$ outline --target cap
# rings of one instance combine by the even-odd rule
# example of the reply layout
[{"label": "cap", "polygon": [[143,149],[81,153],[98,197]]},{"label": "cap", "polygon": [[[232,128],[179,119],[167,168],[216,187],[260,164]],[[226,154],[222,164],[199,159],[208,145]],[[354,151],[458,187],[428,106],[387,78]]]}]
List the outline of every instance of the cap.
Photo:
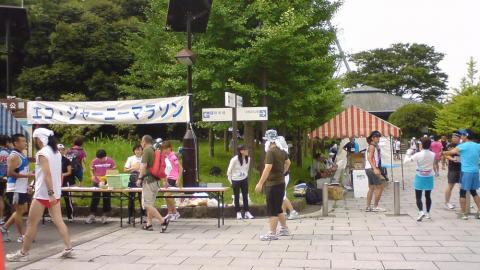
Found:
[{"label": "cap", "polygon": [[275,142],[277,140],[278,136],[277,131],[272,129],[268,130],[267,130],[264,137],[262,138],[265,140],[271,142]]},{"label": "cap", "polygon": [[64,145],[62,144],[58,144],[57,147],[59,149],[65,149]]},{"label": "cap", "polygon": [[380,132],[375,130],[375,131],[372,132],[370,136],[371,137],[381,137],[382,136]]},{"label": "cap", "polygon": [[163,140],[162,138],[158,138],[156,139],[155,140],[153,146],[155,149],[159,149],[162,145],[163,144]]}]

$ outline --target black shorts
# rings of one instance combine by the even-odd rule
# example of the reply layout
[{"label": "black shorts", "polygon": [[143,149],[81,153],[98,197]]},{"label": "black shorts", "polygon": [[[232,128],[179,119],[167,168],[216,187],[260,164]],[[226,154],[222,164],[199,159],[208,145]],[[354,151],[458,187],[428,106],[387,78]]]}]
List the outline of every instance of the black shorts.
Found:
[{"label": "black shorts", "polygon": [[366,169],[366,174],[368,178],[369,185],[379,185],[383,184],[383,181],[380,176],[375,174],[372,169]]},{"label": "black shorts", "polygon": [[277,185],[271,186],[267,186],[266,185],[265,190],[267,209],[267,215],[271,217],[275,217],[282,213],[283,213],[283,211],[282,206],[285,194],[285,184],[279,184]]},{"label": "black shorts", "polygon": [[169,187],[177,187],[177,181],[173,179],[167,179],[167,180]]},{"label": "black shorts", "polygon": [[448,181],[449,184],[453,184],[460,183],[461,173],[460,171],[448,171],[447,177]]},{"label": "black shorts", "polygon": [[7,186],[6,179],[4,178],[0,178],[0,197],[3,197],[5,195],[6,191],[6,184]]},{"label": "black shorts", "polygon": [[27,193],[9,192],[8,193],[7,191],[6,196],[10,205],[16,205],[14,204],[22,205],[28,203],[28,201],[29,197]]}]

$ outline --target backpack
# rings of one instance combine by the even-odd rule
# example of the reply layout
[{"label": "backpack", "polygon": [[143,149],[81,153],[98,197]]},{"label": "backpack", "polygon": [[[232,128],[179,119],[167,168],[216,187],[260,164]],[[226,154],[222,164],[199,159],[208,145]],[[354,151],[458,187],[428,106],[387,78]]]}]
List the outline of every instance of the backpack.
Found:
[{"label": "backpack", "polygon": [[209,172],[210,175],[215,176],[220,176],[222,171],[221,170],[219,167],[215,166],[211,168]]},{"label": "backpack", "polygon": [[158,180],[163,179],[167,177],[165,170],[166,169],[165,156],[161,151],[161,150],[156,149],[154,153],[154,159],[153,166],[149,169],[150,175],[151,175]]},{"label": "backpack", "polygon": [[308,183],[305,192],[305,199],[307,204],[312,205],[317,205],[322,204],[323,195],[321,190],[315,188],[315,187],[312,183]]},{"label": "backpack", "polygon": [[79,148],[75,149],[71,149],[67,152],[66,157],[67,158],[70,160],[72,168],[72,172],[77,172],[81,170],[82,169],[82,165],[80,159],[80,150],[84,150],[82,148]]}]

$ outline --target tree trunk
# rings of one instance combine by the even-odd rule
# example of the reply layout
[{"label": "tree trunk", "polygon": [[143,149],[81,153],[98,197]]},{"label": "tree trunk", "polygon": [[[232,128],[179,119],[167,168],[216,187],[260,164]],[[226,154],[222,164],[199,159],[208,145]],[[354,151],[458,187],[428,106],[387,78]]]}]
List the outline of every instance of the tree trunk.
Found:
[{"label": "tree trunk", "polygon": [[303,163],[302,146],[303,139],[303,135],[302,131],[298,128],[296,134],[296,145],[295,150],[296,148],[295,155],[295,159],[297,167],[302,167]]},{"label": "tree trunk", "polygon": [[310,152],[310,141],[308,135],[308,131],[304,131],[306,132],[303,132],[303,140],[304,144],[303,151],[303,156],[304,158],[308,157],[308,153]]},{"label": "tree trunk", "polygon": [[[265,150],[264,152],[265,147],[265,143],[262,139],[261,141],[262,141],[261,147],[262,146],[260,153],[259,167],[259,171],[262,172],[264,167],[265,155]],[[261,82],[263,91],[264,90],[265,92],[267,88],[267,74],[265,69],[262,73],[262,82]],[[262,121],[261,124],[261,134],[260,138],[262,138],[264,135],[267,129],[268,122],[266,121]],[[265,93],[264,94],[262,98],[262,106],[267,107],[267,97]]]},{"label": "tree trunk", "polygon": [[244,125],[244,138],[245,144],[247,147],[249,151],[250,165],[250,171],[256,168],[256,156],[255,154],[256,150],[255,135],[255,131],[254,124],[252,123],[246,122]]},{"label": "tree trunk", "polygon": [[229,152],[229,143],[228,128],[224,131],[224,148],[225,152]]},{"label": "tree trunk", "polygon": [[214,157],[214,151],[215,137],[214,133],[213,128],[209,128],[209,157],[212,158]]}]

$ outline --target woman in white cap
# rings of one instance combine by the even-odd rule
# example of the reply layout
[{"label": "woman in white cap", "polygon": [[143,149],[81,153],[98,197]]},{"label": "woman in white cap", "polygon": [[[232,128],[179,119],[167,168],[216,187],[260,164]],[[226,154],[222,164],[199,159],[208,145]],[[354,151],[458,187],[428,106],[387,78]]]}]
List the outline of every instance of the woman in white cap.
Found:
[{"label": "woman in white cap", "polygon": [[28,261],[28,253],[35,238],[37,233],[37,227],[46,208],[47,209],[64,243],[65,247],[61,255],[62,258],[68,258],[73,256],[73,251],[68,230],[62,218],[61,207],[59,202],[61,197],[62,157],[57,147],[57,141],[54,136],[54,132],[45,128],[38,128],[33,132],[34,143],[38,151],[36,155],[35,177],[35,190],[28,217],[27,224],[27,228],[22,248],[15,253],[6,255],[7,261]]}]

